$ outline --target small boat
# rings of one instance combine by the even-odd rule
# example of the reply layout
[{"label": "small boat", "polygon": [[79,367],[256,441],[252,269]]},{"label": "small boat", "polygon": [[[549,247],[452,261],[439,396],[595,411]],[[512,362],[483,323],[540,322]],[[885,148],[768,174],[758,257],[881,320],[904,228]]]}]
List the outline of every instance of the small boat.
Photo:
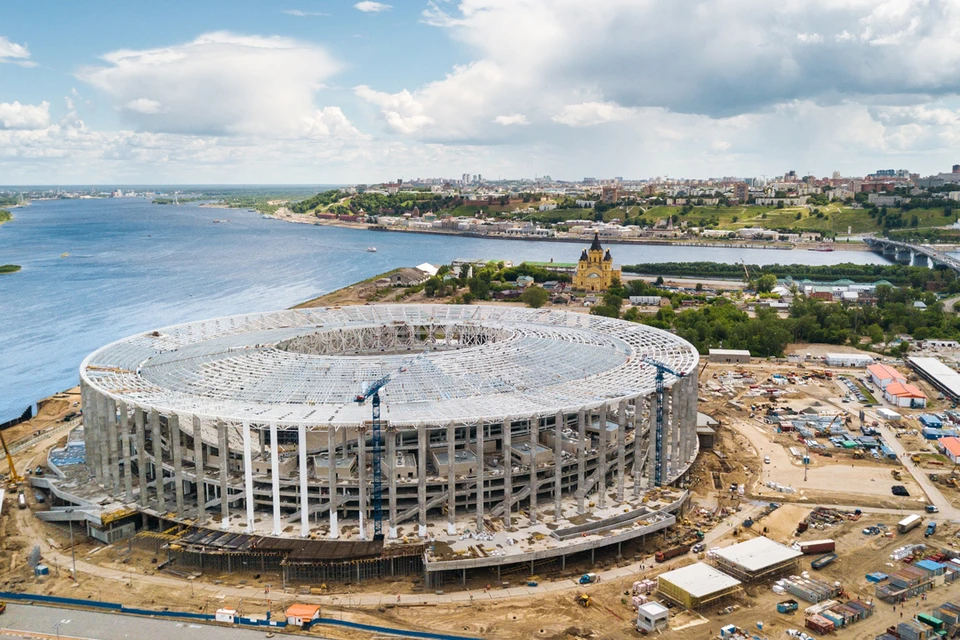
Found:
[{"label": "small boat", "polygon": [[65,258],[69,256],[70,254],[67,252],[65,252],[60,255],[61,258]]},{"label": "small boat", "polygon": [[367,252],[371,252],[373,253],[377,252],[377,249],[378,248],[370,246],[372,247],[367,247],[366,250]]},{"label": "small boat", "polygon": [[833,248],[821,246],[820,247],[816,247],[808,249],[811,251],[822,252],[833,252],[834,250]]},{"label": "small boat", "polygon": [[264,214],[260,217],[263,219],[274,219],[274,217],[270,215],[266,214]]}]

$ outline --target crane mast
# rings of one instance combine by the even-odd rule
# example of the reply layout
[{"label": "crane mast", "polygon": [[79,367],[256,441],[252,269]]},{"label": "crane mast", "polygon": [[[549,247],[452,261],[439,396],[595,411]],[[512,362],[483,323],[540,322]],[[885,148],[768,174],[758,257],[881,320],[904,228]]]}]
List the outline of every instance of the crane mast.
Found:
[{"label": "crane mast", "polygon": [[655,383],[656,399],[655,451],[655,470],[654,483],[657,487],[662,486],[663,468],[663,416],[664,394],[664,374],[668,373],[678,378],[684,378],[686,374],[675,371],[661,362],[643,356],[642,361],[652,366],[656,369]]},{"label": "crane mast", "polygon": [[371,427],[372,445],[373,499],[374,530],[374,540],[382,539],[382,446],[381,411],[381,403],[380,390],[390,382],[397,374],[405,372],[410,365],[424,357],[428,352],[424,352],[392,372],[380,378],[374,382],[362,393],[356,396],[355,401],[362,405],[367,399],[371,399],[372,413]]}]

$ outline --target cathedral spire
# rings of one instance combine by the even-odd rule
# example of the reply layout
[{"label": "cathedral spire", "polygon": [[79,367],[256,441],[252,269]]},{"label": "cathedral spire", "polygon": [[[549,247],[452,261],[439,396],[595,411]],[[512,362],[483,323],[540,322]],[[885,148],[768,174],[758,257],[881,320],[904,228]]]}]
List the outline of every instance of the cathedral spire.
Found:
[{"label": "cathedral spire", "polygon": [[591,251],[601,251],[603,250],[599,240],[598,232],[595,232],[594,238],[590,248]]},{"label": "cathedral spire", "polygon": [[581,254],[580,261],[585,262],[589,260],[588,256],[587,251],[588,250],[584,249]]}]

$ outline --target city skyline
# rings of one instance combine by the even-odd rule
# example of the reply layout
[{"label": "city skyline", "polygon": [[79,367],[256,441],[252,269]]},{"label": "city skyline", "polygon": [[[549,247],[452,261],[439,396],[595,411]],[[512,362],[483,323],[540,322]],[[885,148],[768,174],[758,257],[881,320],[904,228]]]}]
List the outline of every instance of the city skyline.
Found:
[{"label": "city skyline", "polygon": [[589,6],[573,2],[470,0],[457,3],[300,2],[271,7],[251,1],[175,3],[153,8],[104,1],[58,8],[56,21],[36,6],[5,6],[0,12],[0,171],[5,184],[316,184],[371,183],[395,177],[481,175],[490,180],[548,174],[558,181],[619,175],[635,180],[671,175],[691,179],[725,176],[756,177],[793,169],[800,175],[862,175],[881,167],[906,168],[925,176],[951,170],[960,133],[960,45],[955,44],[960,8],[948,2],[813,2],[776,6],[750,0],[725,4],[608,2]]}]

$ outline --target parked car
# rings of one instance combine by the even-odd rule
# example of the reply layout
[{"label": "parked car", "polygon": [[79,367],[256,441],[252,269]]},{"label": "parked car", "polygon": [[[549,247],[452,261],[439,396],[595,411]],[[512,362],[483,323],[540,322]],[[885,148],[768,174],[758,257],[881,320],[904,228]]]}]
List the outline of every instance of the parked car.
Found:
[{"label": "parked car", "polygon": [[926,505],[925,509],[927,513],[937,513],[939,512],[939,508],[935,505]]}]

